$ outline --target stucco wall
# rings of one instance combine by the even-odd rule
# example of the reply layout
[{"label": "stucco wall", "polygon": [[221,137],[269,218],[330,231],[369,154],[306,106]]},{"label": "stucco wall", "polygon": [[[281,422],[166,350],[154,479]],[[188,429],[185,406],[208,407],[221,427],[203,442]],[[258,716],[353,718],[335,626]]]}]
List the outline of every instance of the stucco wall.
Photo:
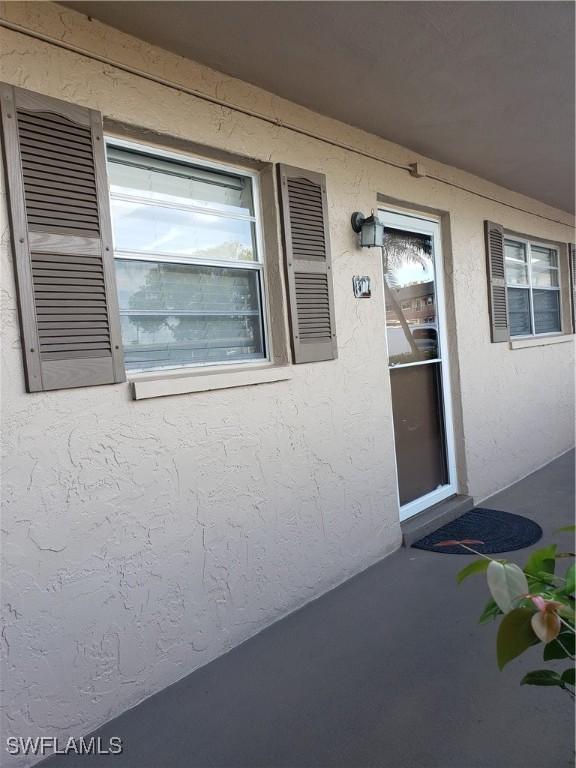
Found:
[{"label": "stucco wall", "polygon": [[[327,174],[339,356],[334,362],[295,366],[289,382],[134,402],[126,385],[25,394],[5,201],[2,205],[2,259],[3,607],[4,701],[8,710],[5,732],[15,735],[80,735],[193,670],[397,547],[400,540],[381,278],[377,255],[357,249],[348,221],[351,211],[375,208],[378,193],[450,213],[451,249],[447,278],[455,319],[449,331],[458,356],[462,404],[461,487],[481,499],[568,449],[573,439],[571,343],[517,350],[489,341],[482,220],[489,218],[516,230],[563,242],[572,238],[569,228],[428,179],[414,179],[406,172],[205,102],[11,31],[0,30],[1,80],[101,110],[108,117],[243,155],[307,168]],[[414,153],[286,102],[253,87],[161,51],[50,4],[7,3],[3,8],[4,17],[99,53],[404,163],[420,159]],[[431,160],[426,165],[444,178],[509,203],[568,223],[568,215]],[[351,292],[352,274],[372,275],[373,300],[356,301]]]}]

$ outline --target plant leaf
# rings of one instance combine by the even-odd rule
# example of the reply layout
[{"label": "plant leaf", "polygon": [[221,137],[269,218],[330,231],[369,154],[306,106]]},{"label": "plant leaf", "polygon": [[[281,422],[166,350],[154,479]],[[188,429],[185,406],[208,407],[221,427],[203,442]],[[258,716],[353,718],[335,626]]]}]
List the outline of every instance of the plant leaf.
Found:
[{"label": "plant leaf", "polygon": [[489,588],[493,598],[500,609],[504,613],[510,612],[515,606],[517,600],[530,592],[528,582],[524,573],[520,567],[513,563],[502,563],[495,561],[491,561],[487,569],[487,579]]},{"label": "plant leaf", "polygon": [[576,686],[576,668],[573,666],[563,672],[561,678],[563,682],[572,686]]},{"label": "plant leaf", "polygon": [[558,529],[557,530],[556,532],[576,532],[576,525],[569,525]]},{"label": "plant leaf", "polygon": [[546,644],[555,639],[559,634],[562,625],[558,616],[554,611],[538,611],[532,615],[531,621],[531,625],[534,632],[541,641]]},{"label": "plant leaf", "polygon": [[544,646],[543,660],[548,661],[556,659],[562,659],[575,654],[575,637],[574,632],[567,630],[563,630],[556,639]]},{"label": "plant leaf", "polygon": [[576,614],[572,605],[567,605],[563,599],[560,595],[559,599],[562,604],[558,611],[559,615],[560,615],[565,619],[573,626],[574,626],[576,618]]},{"label": "plant leaf", "polygon": [[504,616],[500,624],[497,637],[497,654],[498,666],[502,670],[507,663],[521,654],[531,646],[539,642],[531,626],[531,619],[533,612],[525,608],[518,608],[511,611]]},{"label": "plant leaf", "polygon": [[545,547],[537,550],[532,553],[523,569],[525,573],[530,574],[535,577],[539,577],[541,573],[553,574],[555,570],[556,543]]},{"label": "plant leaf", "polygon": [[490,563],[490,560],[483,558],[481,558],[470,563],[459,572],[457,576],[457,583],[459,584],[469,576],[475,573],[485,571]]},{"label": "plant leaf", "polygon": [[561,677],[558,673],[551,670],[536,670],[525,675],[521,681],[521,685],[553,686],[564,687],[564,683]]},{"label": "plant leaf", "polygon": [[497,616],[502,614],[502,613],[495,601],[491,598],[487,603],[479,619],[479,624],[484,624],[494,620]]},{"label": "plant leaf", "polygon": [[565,594],[573,594],[576,589],[576,565],[572,564],[568,569],[565,575],[565,585],[562,590]]}]

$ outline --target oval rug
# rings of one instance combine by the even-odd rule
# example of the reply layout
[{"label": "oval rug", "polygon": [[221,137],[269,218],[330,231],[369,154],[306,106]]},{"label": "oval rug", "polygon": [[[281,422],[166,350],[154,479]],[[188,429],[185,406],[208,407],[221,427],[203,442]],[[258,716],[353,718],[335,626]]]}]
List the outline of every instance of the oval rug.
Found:
[{"label": "oval rug", "polygon": [[460,541],[465,539],[480,540],[482,544],[469,544],[472,548],[483,554],[491,554],[518,550],[532,545],[542,537],[542,529],[536,522],[519,515],[485,508],[477,507],[412,544],[414,548],[432,551],[443,554],[452,554],[471,555],[470,551],[457,545],[437,547],[438,542],[455,540]]}]

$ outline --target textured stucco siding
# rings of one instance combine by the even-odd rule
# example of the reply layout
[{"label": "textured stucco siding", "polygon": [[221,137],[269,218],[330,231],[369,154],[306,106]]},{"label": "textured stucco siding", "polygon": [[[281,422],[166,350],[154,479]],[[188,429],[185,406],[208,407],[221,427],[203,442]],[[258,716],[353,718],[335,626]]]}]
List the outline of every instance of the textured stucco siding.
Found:
[{"label": "textured stucco siding", "polygon": [[[332,362],[295,366],[290,381],[134,402],[127,384],[35,394],[25,394],[4,187],[1,210],[3,511],[2,516],[3,697],[6,735],[81,735],[229,649],[270,623],[394,550],[400,542],[381,274],[377,254],[358,250],[349,225],[350,212],[375,208],[378,194],[449,213],[452,249],[445,279],[455,318],[449,329],[459,368],[454,384],[462,402],[459,442],[460,487],[481,499],[570,448],[573,437],[572,345],[567,343],[521,350],[490,344],[482,221],[487,218],[539,237],[566,242],[574,236],[569,228],[406,172],[194,98],[11,31],[0,30],[0,80],[101,110],[107,117],[238,154],[319,171],[327,175],[339,359]],[[8,19],[159,75],[403,163],[421,159],[413,152],[315,114],[250,86],[159,50],[51,4],[6,3],[1,10]],[[457,170],[427,161],[438,175],[519,207],[568,222],[568,215]],[[353,274],[371,275],[374,295],[370,301],[355,301],[351,287]]]}]

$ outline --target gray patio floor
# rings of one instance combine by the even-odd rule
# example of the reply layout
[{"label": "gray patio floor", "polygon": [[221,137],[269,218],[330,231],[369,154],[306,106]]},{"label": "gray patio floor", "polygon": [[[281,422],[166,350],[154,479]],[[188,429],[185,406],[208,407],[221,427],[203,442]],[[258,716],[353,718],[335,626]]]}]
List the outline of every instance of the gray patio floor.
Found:
[{"label": "gray patio floor", "polygon": [[[569,697],[560,690],[518,685],[524,672],[541,666],[541,649],[536,649],[499,672],[495,660],[496,625],[478,626],[477,617],[488,596],[481,576],[456,587],[455,575],[469,558],[404,548],[225,655],[107,724],[95,735],[123,737],[124,752],[120,757],[78,758],[79,763],[120,768],[412,768],[567,768],[573,765],[573,713]],[[535,518],[544,528],[544,542],[561,539],[569,547],[569,534],[553,535],[558,527],[572,522],[574,511],[574,453],[567,454],[482,504]],[[42,765],[73,768],[74,758],[52,758]],[[528,550],[512,555],[523,563]]]}]

